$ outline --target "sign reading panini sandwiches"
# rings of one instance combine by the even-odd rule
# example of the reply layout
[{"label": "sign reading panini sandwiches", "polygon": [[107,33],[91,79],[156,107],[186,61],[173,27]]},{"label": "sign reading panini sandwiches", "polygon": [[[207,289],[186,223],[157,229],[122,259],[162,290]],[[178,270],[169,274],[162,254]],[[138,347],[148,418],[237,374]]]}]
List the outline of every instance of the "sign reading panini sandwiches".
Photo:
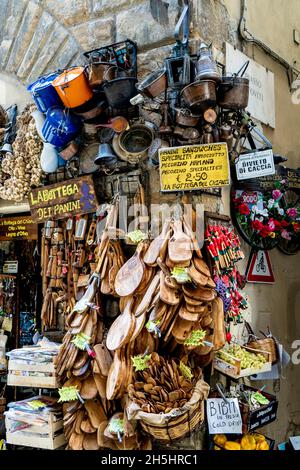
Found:
[{"label": "sign reading panini sandwiches", "polygon": [[164,148],[159,150],[160,173],[161,191],[165,192],[197,190],[222,187],[230,184],[230,174],[227,145],[226,143],[212,143],[214,144],[190,145],[180,147]]},{"label": "sign reading panini sandwiches", "polygon": [[82,214],[96,211],[97,207],[97,203],[92,176],[88,175],[79,178],[65,181],[44,187],[34,189],[29,195],[29,201],[32,219],[37,223],[41,223],[49,219],[59,219],[69,217],[78,214]]}]

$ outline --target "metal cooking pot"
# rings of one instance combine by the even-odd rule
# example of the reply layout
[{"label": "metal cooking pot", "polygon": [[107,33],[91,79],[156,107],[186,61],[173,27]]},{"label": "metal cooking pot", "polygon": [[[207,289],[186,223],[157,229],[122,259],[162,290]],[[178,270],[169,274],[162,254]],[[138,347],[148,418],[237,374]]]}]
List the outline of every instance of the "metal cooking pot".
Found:
[{"label": "metal cooking pot", "polygon": [[40,112],[45,113],[50,107],[62,105],[62,102],[56,90],[52,85],[53,81],[61,72],[55,72],[40,77],[40,78],[28,86],[27,89],[31,94],[34,101],[37,107]]},{"label": "metal cooking pot", "polygon": [[192,108],[203,112],[207,109],[216,105],[216,85],[215,81],[211,80],[200,80],[192,83],[183,88],[181,92],[181,96],[187,105]]},{"label": "metal cooking pot", "polygon": [[101,62],[97,63],[92,63],[89,67],[88,72],[88,76],[89,84],[91,88],[100,86],[105,80],[109,80],[107,81],[113,80],[116,76],[116,74],[118,67],[108,62]]},{"label": "metal cooking pot", "polygon": [[177,108],[175,109],[176,113],[176,123],[180,125],[189,127],[192,126],[196,126],[198,123],[200,117],[201,116],[192,114],[190,110],[185,108]]},{"label": "metal cooking pot", "polygon": [[237,109],[243,109],[247,107],[249,98],[249,81],[247,78],[232,76],[234,77],[223,77],[221,82],[218,88],[217,98],[219,106],[223,107],[223,108],[236,110]]},{"label": "metal cooking pot", "polygon": [[165,70],[160,69],[153,72],[149,75],[141,82],[136,86],[139,91],[144,93],[151,98],[153,98],[159,95],[166,90],[167,86],[167,75]]},{"label": "metal cooking pot", "polygon": [[137,79],[133,77],[125,77],[121,78],[118,78],[110,81],[104,82],[102,86],[108,103],[112,108],[124,108],[130,106],[130,98],[136,95],[136,89],[135,84],[137,83]]}]

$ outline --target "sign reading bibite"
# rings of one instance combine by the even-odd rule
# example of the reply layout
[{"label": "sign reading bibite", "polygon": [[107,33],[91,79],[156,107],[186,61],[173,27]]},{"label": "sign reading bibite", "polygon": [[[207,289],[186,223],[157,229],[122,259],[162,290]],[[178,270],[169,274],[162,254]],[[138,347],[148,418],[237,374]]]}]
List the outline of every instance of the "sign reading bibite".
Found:
[{"label": "sign reading bibite", "polygon": [[209,430],[209,434],[242,434],[242,420],[239,406],[237,398],[228,398],[226,402],[223,398],[215,398],[213,399],[207,399],[206,405],[207,411],[207,418]]},{"label": "sign reading bibite", "polygon": [[179,147],[164,148],[159,150],[160,177],[161,187],[161,191],[165,192],[198,190],[210,188],[216,188],[226,186],[230,184],[230,176],[227,143],[212,143],[214,144],[190,145]]},{"label": "sign reading bibite", "polygon": [[85,213],[95,212],[97,208],[97,203],[92,176],[89,175],[78,178],[35,189],[29,195],[29,201],[32,219],[37,223],[41,223],[49,219],[59,219]]}]

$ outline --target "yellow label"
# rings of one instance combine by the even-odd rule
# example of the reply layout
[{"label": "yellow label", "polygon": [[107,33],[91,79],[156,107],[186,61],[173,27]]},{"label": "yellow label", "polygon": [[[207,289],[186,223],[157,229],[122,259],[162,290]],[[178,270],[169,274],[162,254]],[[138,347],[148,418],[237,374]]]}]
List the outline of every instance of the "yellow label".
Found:
[{"label": "yellow label", "polygon": [[230,184],[230,176],[227,143],[213,143],[215,144],[193,145],[160,149],[159,153],[160,171],[161,191],[182,191],[197,190],[226,186]]},{"label": "yellow label", "polygon": [[42,408],[46,406],[42,401],[38,400],[33,400],[27,403],[32,409],[37,409]]},{"label": "yellow label", "polygon": [[6,331],[9,332],[13,331],[12,330],[12,318],[5,316],[3,320],[2,326],[1,328]]}]

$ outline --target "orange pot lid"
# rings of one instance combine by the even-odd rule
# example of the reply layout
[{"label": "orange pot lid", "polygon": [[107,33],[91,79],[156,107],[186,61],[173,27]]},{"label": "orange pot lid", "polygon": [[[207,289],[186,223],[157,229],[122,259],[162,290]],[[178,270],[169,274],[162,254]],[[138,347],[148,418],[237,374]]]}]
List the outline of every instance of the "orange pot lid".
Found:
[{"label": "orange pot lid", "polygon": [[84,71],[84,67],[74,67],[74,68],[67,70],[66,70],[57,77],[56,78],[53,82],[53,86],[58,86],[63,85],[67,82],[69,82],[75,79],[81,75]]}]

